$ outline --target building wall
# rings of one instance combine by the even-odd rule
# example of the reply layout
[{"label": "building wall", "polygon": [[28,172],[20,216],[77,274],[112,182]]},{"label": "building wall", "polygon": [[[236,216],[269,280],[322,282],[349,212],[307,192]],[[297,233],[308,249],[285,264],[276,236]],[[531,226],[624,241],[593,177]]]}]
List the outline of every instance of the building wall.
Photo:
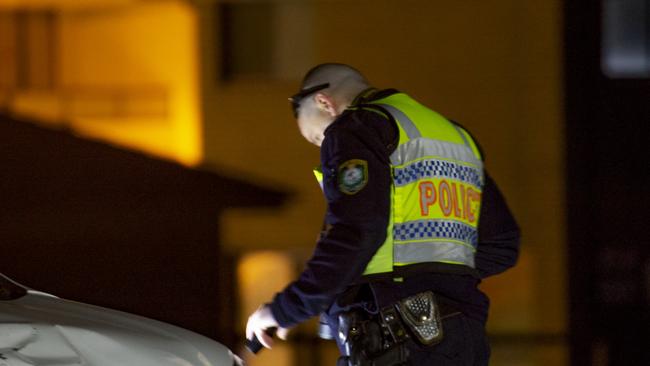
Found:
[{"label": "building wall", "polygon": [[149,118],[139,116],[120,118],[118,122],[125,126],[122,130],[114,128],[115,118],[83,118],[74,125],[88,134],[105,135],[129,145],[191,164],[195,164],[201,161],[200,130],[200,121],[198,99],[198,85],[195,15],[192,8],[182,1],[162,1],[139,4],[123,10],[93,14],[66,17],[63,26],[62,45],[65,62],[62,71],[63,77],[72,85],[87,84],[108,87],[132,87],[136,89],[141,86],[159,88],[167,103],[166,114]]},{"label": "building wall", "polygon": [[[5,14],[22,11],[33,24],[28,26],[27,45],[44,43],[49,37],[53,51],[51,63],[44,68],[53,70],[52,81],[47,88],[18,85],[11,93],[9,109],[14,113],[38,119],[48,124],[70,128],[84,136],[110,141],[116,144],[191,165],[198,164],[202,159],[198,79],[198,64],[196,16],[191,4],[178,0],[167,0],[151,2],[103,1],[86,2],[54,1],[48,3],[33,1],[4,8]],[[33,31],[43,27],[37,16],[44,12],[51,15],[50,36]],[[42,48],[34,47],[26,54],[29,61],[41,58]],[[1,18],[7,26],[18,18],[6,17]],[[10,45],[16,53],[20,53],[20,45]],[[0,64],[12,61],[11,53]]]}]

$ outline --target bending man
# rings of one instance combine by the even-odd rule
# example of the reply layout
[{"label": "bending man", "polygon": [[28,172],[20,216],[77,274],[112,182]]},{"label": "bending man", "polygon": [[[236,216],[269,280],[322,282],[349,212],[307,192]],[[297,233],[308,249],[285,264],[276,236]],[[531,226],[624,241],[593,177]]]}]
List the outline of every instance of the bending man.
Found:
[{"label": "bending man", "polygon": [[393,89],[379,90],[372,88],[359,71],[344,64],[321,64],[306,73],[300,92],[290,99],[298,126],[305,139],[321,148],[321,184],[327,203],[325,226],[312,257],[300,277],[249,317],[246,331],[249,338],[254,334],[270,349],[273,341],[263,330],[278,326],[281,339],[288,328],[313,316],[324,314],[342,353],[339,365],[401,365],[487,365],[490,353],[485,333],[489,299],[477,288],[482,278],[502,272],[515,264],[518,255],[519,229],[498,188],[483,167],[483,155],[477,143],[465,129],[424,106],[405,94]]}]

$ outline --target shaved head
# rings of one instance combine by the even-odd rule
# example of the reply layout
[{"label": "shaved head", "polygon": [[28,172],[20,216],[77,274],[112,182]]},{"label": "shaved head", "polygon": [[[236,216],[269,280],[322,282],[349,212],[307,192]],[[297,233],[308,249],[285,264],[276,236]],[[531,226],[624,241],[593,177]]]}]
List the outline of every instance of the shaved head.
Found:
[{"label": "shaved head", "polygon": [[302,83],[302,89],[308,88],[322,84],[329,83],[330,85],[326,93],[343,103],[350,102],[362,91],[369,87],[367,80],[358,70],[348,65],[337,63],[324,63],[314,67],[306,73]]},{"label": "shaved head", "polygon": [[326,63],[315,66],[306,73],[301,86],[302,97],[298,94],[291,98],[301,134],[311,143],[320,146],[323,139],[325,130],[354,100],[360,93],[370,87],[364,76],[357,70],[349,65],[334,63]]},{"label": "shaved head", "polygon": [[356,82],[367,84],[365,77],[361,73],[361,72],[351,66],[338,63],[324,63],[314,67],[308,71],[303,79],[302,87],[305,88],[324,83],[329,83],[335,85],[345,81],[358,81]]}]

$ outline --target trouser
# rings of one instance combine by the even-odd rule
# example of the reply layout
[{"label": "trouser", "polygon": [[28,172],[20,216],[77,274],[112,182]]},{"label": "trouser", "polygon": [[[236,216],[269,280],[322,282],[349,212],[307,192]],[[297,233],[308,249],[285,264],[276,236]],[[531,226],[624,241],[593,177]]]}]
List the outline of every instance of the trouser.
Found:
[{"label": "trouser", "polygon": [[485,366],[489,364],[490,349],[482,322],[469,318],[461,313],[444,319],[442,321],[444,332],[444,338],[439,344],[428,347],[423,347],[410,340],[406,342],[406,346],[409,352],[409,363],[413,366],[425,365],[444,366]]}]

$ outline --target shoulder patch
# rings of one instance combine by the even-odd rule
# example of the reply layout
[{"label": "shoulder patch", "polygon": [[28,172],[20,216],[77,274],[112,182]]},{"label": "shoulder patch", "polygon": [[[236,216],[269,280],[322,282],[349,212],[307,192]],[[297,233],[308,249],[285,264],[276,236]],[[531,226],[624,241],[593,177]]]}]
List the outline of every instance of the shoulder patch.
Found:
[{"label": "shoulder patch", "polygon": [[364,188],[368,181],[368,166],[367,161],[359,159],[351,159],[338,166],[338,187],[341,192],[350,195],[356,194]]}]

